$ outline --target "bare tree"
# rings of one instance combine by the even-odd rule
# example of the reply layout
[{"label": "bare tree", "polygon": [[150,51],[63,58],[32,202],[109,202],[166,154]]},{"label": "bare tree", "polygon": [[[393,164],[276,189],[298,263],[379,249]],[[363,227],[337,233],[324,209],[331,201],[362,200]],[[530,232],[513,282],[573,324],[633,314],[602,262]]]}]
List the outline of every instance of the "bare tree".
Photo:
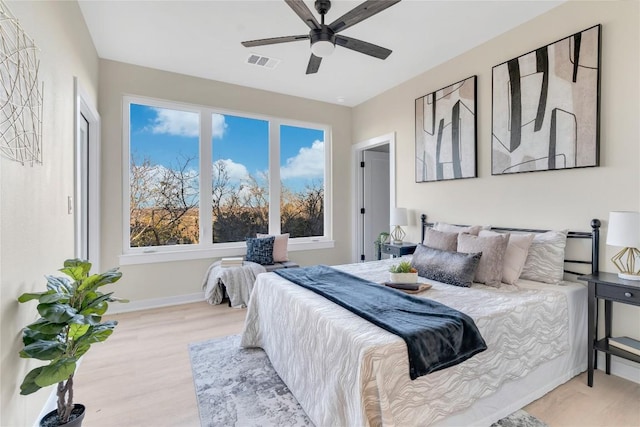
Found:
[{"label": "bare tree", "polygon": [[152,165],[148,158],[143,159],[142,163],[137,164],[134,156],[132,156],[130,171],[131,194],[130,203],[131,232],[130,245],[135,246],[156,246],[160,245],[198,242],[198,190],[198,173],[189,167],[194,158],[182,156],[176,159],[177,164],[172,164],[168,167]]}]

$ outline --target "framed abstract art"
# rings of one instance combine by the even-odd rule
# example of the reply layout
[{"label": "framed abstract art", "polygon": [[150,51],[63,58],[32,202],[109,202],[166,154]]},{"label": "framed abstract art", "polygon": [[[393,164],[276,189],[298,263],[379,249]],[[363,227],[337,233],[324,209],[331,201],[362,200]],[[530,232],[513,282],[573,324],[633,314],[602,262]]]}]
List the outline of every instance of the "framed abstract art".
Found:
[{"label": "framed abstract art", "polygon": [[493,67],[492,78],[492,175],[599,166],[599,87],[601,26],[597,25],[588,29]]},{"label": "framed abstract art", "polygon": [[416,182],[427,182],[467,178],[473,178],[477,176],[476,142],[477,131],[476,100],[476,75],[416,99],[415,104],[415,160]]}]

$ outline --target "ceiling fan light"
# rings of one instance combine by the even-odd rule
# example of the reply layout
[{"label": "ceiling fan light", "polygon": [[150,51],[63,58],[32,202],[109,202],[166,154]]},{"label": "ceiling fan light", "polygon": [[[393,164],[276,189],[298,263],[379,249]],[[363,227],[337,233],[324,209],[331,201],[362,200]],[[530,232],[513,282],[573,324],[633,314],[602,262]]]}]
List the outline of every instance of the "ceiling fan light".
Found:
[{"label": "ceiling fan light", "polygon": [[330,55],[334,50],[335,46],[331,41],[321,40],[316,42],[311,45],[311,50],[314,55],[318,57],[325,57]]}]

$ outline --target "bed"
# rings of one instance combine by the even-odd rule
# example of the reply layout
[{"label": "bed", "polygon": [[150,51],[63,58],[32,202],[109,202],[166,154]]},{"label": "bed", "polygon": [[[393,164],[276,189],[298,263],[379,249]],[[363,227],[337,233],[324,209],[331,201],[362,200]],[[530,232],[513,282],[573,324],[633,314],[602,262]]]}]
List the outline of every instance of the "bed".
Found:
[{"label": "bed", "polygon": [[[475,284],[469,288],[462,288],[420,278],[421,282],[430,283],[432,288],[418,296],[441,302],[470,316],[475,322],[489,349],[457,365],[411,380],[408,374],[407,346],[403,340],[322,297],[269,272],[258,276],[252,293],[242,340],[242,347],[263,347],[275,369],[314,423],[319,426],[398,425],[487,426],[528,404],[586,369],[587,350],[586,289],[584,285],[567,281],[552,285],[522,279],[515,285],[496,287]],[[380,283],[387,280],[389,266],[398,260],[386,260],[339,266],[335,268]],[[569,232],[569,238],[591,239],[591,255],[589,260],[565,260],[570,264],[590,264],[590,271],[597,271],[598,255],[598,229],[594,221],[591,232]],[[494,228],[501,232],[542,232],[546,230]],[[423,218],[423,241],[425,227],[429,226]]]}]

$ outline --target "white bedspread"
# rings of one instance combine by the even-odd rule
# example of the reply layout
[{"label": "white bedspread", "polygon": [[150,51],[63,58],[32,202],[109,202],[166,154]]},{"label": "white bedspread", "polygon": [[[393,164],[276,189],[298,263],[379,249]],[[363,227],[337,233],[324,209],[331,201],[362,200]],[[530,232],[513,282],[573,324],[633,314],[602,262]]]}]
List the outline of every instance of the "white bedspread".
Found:
[{"label": "white bedspread", "polygon": [[[434,287],[419,295],[439,301],[472,317],[488,345],[487,350],[458,365],[413,380],[409,379],[407,349],[403,340],[333,303],[272,273],[258,275],[251,298],[241,345],[247,347],[261,347],[266,351],[275,369],[316,425],[329,426],[393,425],[398,426],[431,425],[463,412],[478,400],[491,396],[506,383],[527,375],[542,364],[562,356],[580,365],[582,358],[568,357],[573,341],[582,333],[570,330],[568,292],[563,286],[538,285],[504,286],[498,289],[476,284],[470,288],[460,288],[423,279]],[[354,264],[336,267],[377,282],[388,280],[388,266],[398,260],[384,260],[379,262]],[[572,291],[587,293],[579,284]],[[574,376],[582,367],[570,366]]]}]

